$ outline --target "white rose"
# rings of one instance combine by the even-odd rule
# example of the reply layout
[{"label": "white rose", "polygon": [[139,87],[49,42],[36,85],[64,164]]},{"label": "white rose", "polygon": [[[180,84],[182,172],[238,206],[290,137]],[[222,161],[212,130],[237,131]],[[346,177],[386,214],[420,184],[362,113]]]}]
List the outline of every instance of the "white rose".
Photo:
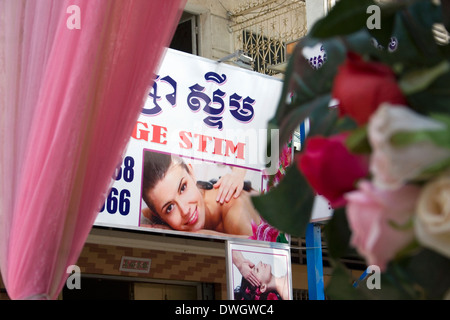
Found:
[{"label": "white rose", "polygon": [[394,134],[401,132],[414,132],[436,130],[443,130],[443,134],[449,134],[445,130],[446,128],[444,124],[433,119],[423,116],[404,106],[392,105],[384,102],[370,118],[368,125],[368,132],[369,140],[373,150],[370,161],[370,170],[373,175],[373,181],[377,187],[384,189],[397,189],[409,181],[417,177],[426,169],[433,165],[450,157],[450,149],[440,147],[429,141],[414,142],[404,146],[395,146],[391,143],[391,139]]},{"label": "white rose", "polygon": [[422,245],[438,252],[450,258],[450,174],[441,176],[425,185],[419,197],[417,207],[415,226],[415,232],[418,240]]}]

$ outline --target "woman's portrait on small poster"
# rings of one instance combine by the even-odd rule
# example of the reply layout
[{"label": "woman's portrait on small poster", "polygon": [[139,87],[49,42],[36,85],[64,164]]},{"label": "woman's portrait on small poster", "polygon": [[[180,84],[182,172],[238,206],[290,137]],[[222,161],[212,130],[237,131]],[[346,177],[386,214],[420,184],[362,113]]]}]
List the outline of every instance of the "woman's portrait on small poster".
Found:
[{"label": "woman's portrait on small poster", "polygon": [[291,264],[289,246],[277,243],[263,244],[246,244],[229,241],[227,251],[228,283],[229,299],[234,300],[292,300],[292,295]]}]

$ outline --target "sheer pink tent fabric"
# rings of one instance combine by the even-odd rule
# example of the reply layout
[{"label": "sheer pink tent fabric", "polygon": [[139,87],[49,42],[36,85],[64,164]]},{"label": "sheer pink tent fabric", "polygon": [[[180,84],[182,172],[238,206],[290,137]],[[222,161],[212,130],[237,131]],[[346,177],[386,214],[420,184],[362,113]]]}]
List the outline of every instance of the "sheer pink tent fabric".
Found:
[{"label": "sheer pink tent fabric", "polygon": [[112,183],[112,174],[119,163],[163,54],[163,47],[168,46],[186,0],[69,0],[0,0],[0,177],[0,265],[2,277],[10,299],[57,298],[68,276],[67,267],[76,263],[92,225]]}]

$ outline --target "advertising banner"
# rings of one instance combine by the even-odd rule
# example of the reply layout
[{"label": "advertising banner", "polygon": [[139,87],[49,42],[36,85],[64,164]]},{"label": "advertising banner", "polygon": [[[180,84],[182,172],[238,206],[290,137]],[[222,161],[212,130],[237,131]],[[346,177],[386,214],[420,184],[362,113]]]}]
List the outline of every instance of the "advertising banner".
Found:
[{"label": "advertising banner", "polygon": [[227,266],[228,300],[292,300],[292,285],[290,249],[289,245],[278,243],[249,243],[233,241],[227,241]]},{"label": "advertising banner", "polygon": [[272,150],[266,151],[268,133],[266,129],[268,121],[274,114],[281,94],[282,84],[280,80],[254,72],[169,49],[166,53],[144,107],[132,133],[126,152],[114,175],[115,182],[95,222],[99,226],[112,226],[121,228],[142,229],[151,228],[152,231],[201,235],[277,241],[281,235],[263,221],[252,205],[250,197],[266,190],[267,175],[275,173],[278,168],[278,131],[269,133],[272,140]]}]

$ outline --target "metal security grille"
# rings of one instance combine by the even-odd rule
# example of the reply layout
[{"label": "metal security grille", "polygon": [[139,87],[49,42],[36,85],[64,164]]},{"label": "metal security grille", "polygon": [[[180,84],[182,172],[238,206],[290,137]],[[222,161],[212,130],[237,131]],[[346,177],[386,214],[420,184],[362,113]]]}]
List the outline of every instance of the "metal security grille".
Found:
[{"label": "metal security grille", "polygon": [[253,59],[253,69],[258,72],[271,75],[278,72],[272,67],[286,61],[286,44],[293,41],[297,40],[306,34],[306,13],[305,2],[302,0],[253,0],[251,1],[240,2],[238,6],[230,13],[231,24],[230,26],[234,36],[235,48],[243,50],[249,56]]},{"label": "metal security grille", "polygon": [[308,290],[302,289],[293,289],[293,300],[309,300]]},{"label": "metal security grille", "polygon": [[248,54],[253,60],[253,70],[266,74],[271,74],[274,70],[270,70],[270,66],[284,62],[285,58],[285,45],[283,41],[266,37],[264,35],[244,30],[243,33],[243,43],[242,50]]}]

